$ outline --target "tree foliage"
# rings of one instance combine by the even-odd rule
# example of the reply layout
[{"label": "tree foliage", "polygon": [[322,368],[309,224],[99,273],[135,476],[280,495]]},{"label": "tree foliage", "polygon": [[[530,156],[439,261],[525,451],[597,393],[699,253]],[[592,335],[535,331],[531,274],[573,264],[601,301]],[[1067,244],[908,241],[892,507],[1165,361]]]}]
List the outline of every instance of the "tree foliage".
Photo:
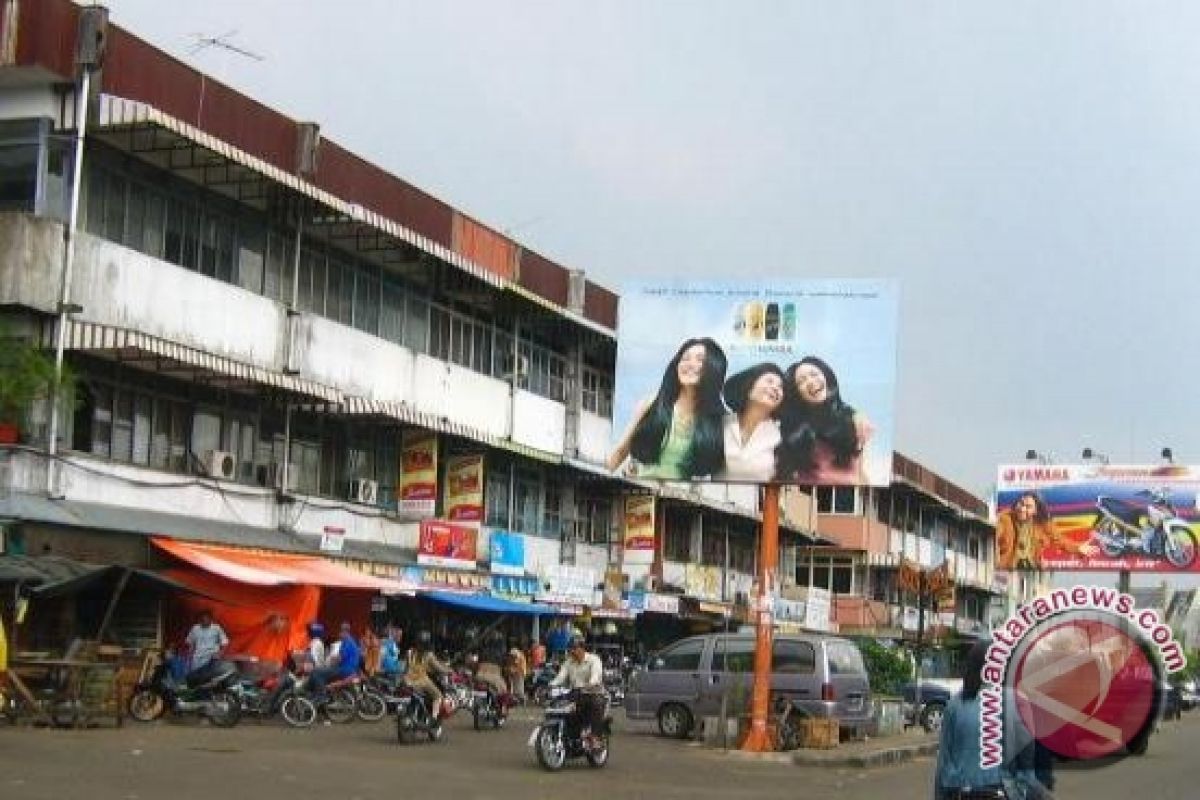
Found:
[{"label": "tree foliage", "polygon": [[900,649],[886,647],[874,639],[859,640],[859,647],[862,654],[869,678],[871,690],[874,694],[898,694],[904,684],[912,678],[911,664]]}]

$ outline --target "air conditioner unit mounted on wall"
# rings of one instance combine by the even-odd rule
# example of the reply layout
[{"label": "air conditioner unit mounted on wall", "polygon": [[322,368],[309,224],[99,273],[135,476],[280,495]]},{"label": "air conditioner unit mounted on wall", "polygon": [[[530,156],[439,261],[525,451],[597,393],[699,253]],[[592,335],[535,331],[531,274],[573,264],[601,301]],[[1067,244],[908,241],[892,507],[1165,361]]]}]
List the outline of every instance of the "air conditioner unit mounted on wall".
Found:
[{"label": "air conditioner unit mounted on wall", "polygon": [[203,466],[207,476],[222,480],[235,480],[237,469],[237,460],[234,454],[225,451],[211,450],[204,453]]},{"label": "air conditioner unit mounted on wall", "polygon": [[350,489],[350,498],[355,502],[368,505],[377,505],[378,501],[378,482],[373,480],[361,479],[357,479],[351,482]]}]

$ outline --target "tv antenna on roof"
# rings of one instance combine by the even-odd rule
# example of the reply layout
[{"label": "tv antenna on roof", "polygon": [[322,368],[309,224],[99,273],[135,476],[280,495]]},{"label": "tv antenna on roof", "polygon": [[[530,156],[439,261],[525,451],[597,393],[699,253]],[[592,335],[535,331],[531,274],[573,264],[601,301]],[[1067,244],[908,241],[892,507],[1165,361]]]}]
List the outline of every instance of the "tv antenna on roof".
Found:
[{"label": "tv antenna on roof", "polygon": [[264,57],[231,43],[228,39],[237,34],[236,28],[218,36],[207,36],[197,33],[191,34],[195,42],[189,52],[193,55],[209,48],[218,48],[258,61],[265,61]]}]

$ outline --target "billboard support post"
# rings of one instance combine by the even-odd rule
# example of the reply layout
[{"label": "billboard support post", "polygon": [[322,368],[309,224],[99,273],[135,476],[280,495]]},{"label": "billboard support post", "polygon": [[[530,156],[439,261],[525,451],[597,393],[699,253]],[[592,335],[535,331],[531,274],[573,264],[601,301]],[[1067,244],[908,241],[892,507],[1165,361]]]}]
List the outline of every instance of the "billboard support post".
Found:
[{"label": "billboard support post", "polygon": [[1131,572],[1128,570],[1120,570],[1118,578],[1118,591],[1125,594],[1129,594],[1131,587]]},{"label": "billboard support post", "polygon": [[771,593],[777,572],[778,550],[779,484],[769,483],[764,486],[763,515],[760,555],[759,583],[756,613],[756,643],[750,729],[740,749],[749,752],[769,752],[774,750],[767,724],[769,710],[773,630]]}]

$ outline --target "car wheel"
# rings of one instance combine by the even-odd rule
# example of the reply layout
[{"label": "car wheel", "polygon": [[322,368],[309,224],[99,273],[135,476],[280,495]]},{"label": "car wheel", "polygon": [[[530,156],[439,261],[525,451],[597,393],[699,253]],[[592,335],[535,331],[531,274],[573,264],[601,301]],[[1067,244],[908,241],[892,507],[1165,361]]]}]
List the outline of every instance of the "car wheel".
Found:
[{"label": "car wheel", "polygon": [[936,733],[940,732],[944,716],[945,706],[942,702],[931,702],[926,705],[922,712],[921,719],[921,723],[924,730],[930,733]]},{"label": "car wheel", "polygon": [[671,738],[685,739],[691,731],[693,722],[691,714],[687,708],[679,704],[672,703],[663,706],[658,713],[658,726],[661,734]]}]

